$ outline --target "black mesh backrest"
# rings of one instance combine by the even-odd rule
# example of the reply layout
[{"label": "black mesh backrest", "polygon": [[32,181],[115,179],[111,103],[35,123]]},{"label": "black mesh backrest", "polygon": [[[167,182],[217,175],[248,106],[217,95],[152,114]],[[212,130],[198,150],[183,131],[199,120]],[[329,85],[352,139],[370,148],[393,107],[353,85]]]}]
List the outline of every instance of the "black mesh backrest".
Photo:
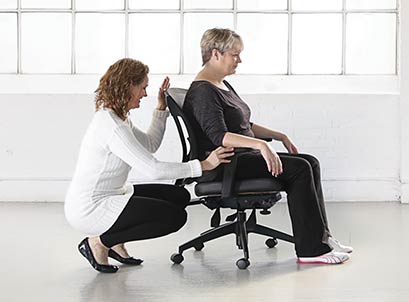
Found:
[{"label": "black mesh backrest", "polygon": [[[182,161],[185,162],[198,158],[198,152],[196,140],[191,124],[182,109],[187,91],[186,89],[178,88],[169,88],[165,93],[166,101],[170,112],[175,122],[178,132],[179,136],[182,146]],[[179,180],[175,183],[179,184],[190,183],[193,180]]]}]

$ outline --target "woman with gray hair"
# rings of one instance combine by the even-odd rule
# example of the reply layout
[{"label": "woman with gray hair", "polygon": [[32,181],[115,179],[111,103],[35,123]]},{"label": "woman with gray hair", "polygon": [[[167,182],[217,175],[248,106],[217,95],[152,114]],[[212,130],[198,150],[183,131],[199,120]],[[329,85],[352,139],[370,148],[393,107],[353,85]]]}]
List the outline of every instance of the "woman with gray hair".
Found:
[{"label": "woman with gray hair", "polygon": [[[282,183],[286,191],[295,242],[295,248],[299,263],[316,263],[329,264],[342,263],[349,259],[349,254],[353,249],[342,244],[333,237],[329,229],[326,215],[320,175],[320,165],[318,159],[308,154],[299,154],[298,149],[287,134],[251,122],[251,110],[225,79],[226,76],[234,74],[241,61],[240,54],[243,49],[243,42],[240,36],[230,29],[213,28],[206,31],[201,40],[201,48],[203,64],[203,68],[196,76],[187,93],[184,105],[184,109],[191,121],[198,139],[200,158],[204,158],[216,146],[253,148],[254,151],[239,157],[236,173],[236,179],[262,178],[273,177]],[[198,181],[209,181],[221,179],[223,167],[205,173]],[[277,153],[264,139],[272,139],[282,142],[288,153]]]}]

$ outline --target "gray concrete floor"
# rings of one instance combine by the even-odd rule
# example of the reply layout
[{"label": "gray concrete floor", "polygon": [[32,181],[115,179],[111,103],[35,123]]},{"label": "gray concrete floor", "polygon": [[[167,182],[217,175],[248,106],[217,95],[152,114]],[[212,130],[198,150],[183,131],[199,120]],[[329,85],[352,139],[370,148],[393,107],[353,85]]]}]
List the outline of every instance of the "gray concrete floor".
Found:
[{"label": "gray concrete floor", "polygon": [[[409,301],[409,206],[396,203],[328,203],[327,210],[333,233],[338,239],[355,247],[351,260],[344,264],[332,266],[314,265],[297,265],[292,245],[284,242],[272,249],[265,248],[263,236],[250,235],[250,248],[251,266],[246,270],[238,270],[234,262],[243,255],[235,246],[234,236],[230,236],[210,242],[200,252],[189,250],[184,253],[185,261],[180,265],[173,265],[168,257],[177,250],[177,246],[195,236],[208,226],[211,212],[202,206],[189,207],[189,222],[177,233],[162,238],[127,244],[131,255],[145,259],[141,267],[120,267],[119,273],[108,275],[96,273],[76,250],[77,244],[84,236],[71,229],[64,219],[62,203],[0,203],[0,246],[2,262],[0,266],[0,302],[21,301],[87,301],[263,301],[372,301]],[[270,216],[259,216],[259,222],[289,232],[290,226],[286,204],[282,203],[275,206]]]}]

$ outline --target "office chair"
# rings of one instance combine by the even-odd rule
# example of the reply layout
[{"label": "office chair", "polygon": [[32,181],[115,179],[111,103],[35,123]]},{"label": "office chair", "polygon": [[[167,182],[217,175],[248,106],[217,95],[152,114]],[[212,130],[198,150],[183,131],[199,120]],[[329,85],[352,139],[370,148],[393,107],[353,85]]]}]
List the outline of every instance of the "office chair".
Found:
[{"label": "office chair", "polygon": [[[204,243],[229,234],[235,234],[237,247],[243,250],[244,257],[237,260],[236,264],[239,269],[245,269],[250,265],[248,243],[248,233],[254,233],[270,237],[264,242],[270,249],[278,244],[277,238],[294,244],[293,236],[281,232],[256,223],[256,210],[260,210],[260,214],[266,215],[272,213],[268,210],[281,198],[282,183],[272,178],[250,179],[235,181],[235,173],[238,157],[252,150],[248,148],[236,148],[229,164],[224,164],[222,181],[203,182],[195,184],[195,193],[199,198],[191,200],[190,205],[203,204],[210,209],[215,211],[211,219],[211,229],[202,233],[197,237],[179,246],[178,253],[171,255],[171,261],[179,265],[184,259],[182,253],[192,247],[199,251],[204,248]],[[182,145],[182,162],[198,158],[198,148],[191,124],[182,110],[187,89],[171,88],[165,92],[167,105],[175,122]],[[229,208],[237,211],[226,218],[227,223],[220,225],[220,208]],[[194,179],[187,178],[177,180],[175,184],[181,186],[192,183]],[[246,210],[252,210],[251,214],[247,220]]]}]

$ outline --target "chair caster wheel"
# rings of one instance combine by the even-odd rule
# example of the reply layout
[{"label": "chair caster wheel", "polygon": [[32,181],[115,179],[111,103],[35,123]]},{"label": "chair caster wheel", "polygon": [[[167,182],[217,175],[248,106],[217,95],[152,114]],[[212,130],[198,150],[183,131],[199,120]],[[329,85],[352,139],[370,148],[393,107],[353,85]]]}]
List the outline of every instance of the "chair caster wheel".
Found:
[{"label": "chair caster wheel", "polygon": [[202,243],[195,245],[194,247],[196,251],[200,251],[204,248],[204,244]]},{"label": "chair caster wheel", "polygon": [[266,240],[265,243],[268,248],[272,248],[276,246],[278,243],[277,239],[275,238],[270,238]]},{"label": "chair caster wheel", "polygon": [[250,261],[248,259],[242,258],[238,260],[237,259],[236,266],[240,269],[245,269],[250,265]]},{"label": "chair caster wheel", "polygon": [[176,264],[178,264],[182,263],[184,259],[183,255],[178,253],[175,253],[171,255],[170,260]]}]

